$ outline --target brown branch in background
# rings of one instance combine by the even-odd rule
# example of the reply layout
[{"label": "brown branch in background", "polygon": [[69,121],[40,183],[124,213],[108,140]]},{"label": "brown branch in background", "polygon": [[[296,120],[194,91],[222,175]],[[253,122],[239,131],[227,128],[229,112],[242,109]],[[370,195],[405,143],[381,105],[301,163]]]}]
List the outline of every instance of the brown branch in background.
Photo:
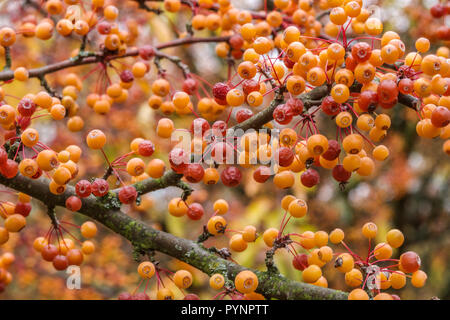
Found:
[{"label": "brown branch in background", "polygon": [[[136,56],[140,53],[137,48],[128,50],[124,55],[112,55],[110,56],[106,55],[102,52],[85,52],[85,54],[76,57],[52,64],[47,65],[42,67],[28,70],[30,78],[39,78],[47,74],[53,73],[61,70],[73,67],[107,61],[132,56]],[[157,45],[154,47],[158,50],[189,44],[197,43],[220,42],[228,41],[230,37],[228,36],[221,37],[217,37],[201,38],[193,37],[178,39]],[[6,81],[14,79],[14,72],[11,70],[5,70],[0,73],[0,81]]]},{"label": "brown branch in background", "polygon": [[140,8],[146,11],[151,12],[152,12],[158,15],[164,12],[162,10],[158,8],[152,8],[147,5],[145,0],[133,0],[138,3],[139,7]]}]

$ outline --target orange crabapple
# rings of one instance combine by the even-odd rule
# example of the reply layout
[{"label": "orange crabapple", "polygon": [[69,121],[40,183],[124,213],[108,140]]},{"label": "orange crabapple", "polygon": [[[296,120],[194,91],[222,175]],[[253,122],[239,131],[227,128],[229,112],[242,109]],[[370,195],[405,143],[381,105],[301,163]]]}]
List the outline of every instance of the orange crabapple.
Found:
[{"label": "orange crabapple", "polygon": [[236,276],[234,281],[236,289],[240,292],[243,293],[250,293],[255,291],[258,286],[259,282],[258,283],[258,278],[253,272],[248,270],[244,270],[244,271],[239,272]]}]

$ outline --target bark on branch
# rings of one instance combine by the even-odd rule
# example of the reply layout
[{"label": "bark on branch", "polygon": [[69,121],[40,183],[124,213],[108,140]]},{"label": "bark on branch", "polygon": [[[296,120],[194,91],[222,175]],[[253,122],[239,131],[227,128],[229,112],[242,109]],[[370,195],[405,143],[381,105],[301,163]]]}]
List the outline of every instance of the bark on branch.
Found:
[{"label": "bark on branch", "polygon": [[[177,237],[169,233],[156,230],[141,222],[132,218],[119,210],[109,208],[99,199],[91,196],[82,200],[82,207],[80,213],[103,224],[114,232],[121,235],[130,241],[134,247],[142,251],[155,250],[185,262],[210,275],[218,273],[231,280],[241,271],[247,269],[230,261],[222,259],[199,244],[193,241]],[[340,291],[320,287],[291,280],[279,274],[251,270],[258,276],[259,282],[257,292],[263,294],[266,298],[311,300],[312,299],[347,299],[347,293]],[[49,206],[64,206],[66,198],[75,194],[74,187],[69,186],[63,195],[53,195],[48,190],[49,180],[42,178],[35,181],[19,175],[12,179],[6,179],[0,175],[0,183],[16,190],[27,194]],[[169,172],[161,179],[146,183],[142,186],[143,190],[155,190],[169,182],[175,176]]]}]

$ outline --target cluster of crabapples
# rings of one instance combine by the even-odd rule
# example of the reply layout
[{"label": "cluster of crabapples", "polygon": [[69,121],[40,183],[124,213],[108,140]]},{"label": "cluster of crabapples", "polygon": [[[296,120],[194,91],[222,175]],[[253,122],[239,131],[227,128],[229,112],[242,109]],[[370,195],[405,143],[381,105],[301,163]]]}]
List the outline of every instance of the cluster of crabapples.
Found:
[{"label": "cluster of crabapples", "polygon": [[[430,12],[432,17],[435,19],[440,19],[444,20],[449,14],[450,16],[450,4],[447,0],[442,0],[430,8]],[[442,40],[446,40],[446,41],[450,40],[450,26],[449,26],[444,23],[437,28],[436,33],[437,37]]]},{"label": "cluster of crabapples", "polygon": [[[273,112],[274,123],[266,126],[279,126],[281,130],[279,138],[275,144],[269,144],[270,136],[266,134],[250,133],[240,139],[243,151],[239,155],[239,162],[242,167],[252,167],[252,160],[260,161],[277,154],[278,170],[274,178],[274,184],[281,188],[291,187],[294,182],[294,172],[302,172],[301,181],[307,188],[319,183],[319,174],[311,165],[333,170],[333,177],[344,184],[354,172],[362,176],[370,176],[374,170],[374,160],[383,161],[389,156],[389,150],[384,144],[374,145],[386,137],[391,121],[388,111],[407,95],[418,100],[411,107],[415,108],[420,119],[417,125],[417,131],[420,136],[430,138],[440,137],[443,141],[443,152],[450,154],[450,85],[449,48],[440,47],[436,53],[423,56],[430,50],[430,41],[425,38],[418,39],[415,44],[417,51],[406,53],[405,45],[396,32],[388,31],[381,35],[383,26],[377,18],[369,18],[369,12],[362,10],[358,1],[329,1],[340,5],[333,6],[330,15],[331,25],[325,31],[331,36],[334,29],[338,35],[345,31],[350,24],[362,23],[364,30],[368,35],[349,41],[344,37],[343,41],[312,38],[302,33],[303,28],[291,25],[274,39],[265,36],[261,26],[250,21],[241,21],[240,35],[234,34],[229,41],[236,47],[239,43],[244,61],[238,65],[236,74],[232,78],[239,76],[240,80],[235,85],[231,81],[216,83],[212,89],[213,98],[200,99],[197,108],[202,116],[202,110],[211,110],[212,103],[239,109],[235,114],[236,122],[241,123],[253,116],[252,108],[263,106],[265,95],[283,88],[290,95],[286,102],[278,105]],[[194,138],[192,145],[198,144],[202,153],[209,150],[218,164],[223,160],[222,154],[234,152],[232,143],[218,139],[213,142]],[[335,139],[330,139],[319,133],[314,120],[319,111],[334,120],[337,130]],[[224,138],[228,123],[218,119],[211,126],[208,117],[194,119],[191,129],[197,123],[204,133],[211,129],[216,138]],[[327,84],[330,92],[317,106],[305,106],[301,94]],[[239,168],[230,166],[225,169],[221,177],[225,185],[238,185],[241,175]],[[189,94],[185,91],[176,91],[171,98],[175,108],[181,109],[191,104]],[[171,119],[163,118],[158,123],[157,132],[160,137],[169,138],[174,129]],[[255,167],[253,176],[256,182],[264,182],[272,175],[266,166]],[[214,168],[210,168],[207,176],[219,177]],[[185,157],[177,148],[171,155]],[[273,22],[268,16],[266,23],[270,29]],[[281,52],[273,57],[274,48]],[[376,113],[378,106],[384,113]],[[345,150],[345,155],[341,156],[341,149]],[[211,183],[218,181],[211,178]]]},{"label": "cluster of crabapples", "polygon": [[[150,300],[150,296],[146,292],[148,286],[149,280],[156,275],[157,285],[156,300],[174,300],[175,296],[173,291],[164,285],[163,279],[163,275],[174,284],[184,296],[184,300],[199,300],[198,295],[191,293],[187,294],[183,291],[189,288],[193,283],[193,275],[187,270],[181,269],[174,273],[170,271],[160,267],[149,261],[145,261],[140,263],[137,269],[138,273],[142,279],[136,289],[132,293],[126,292],[121,293],[118,298],[120,300]],[[209,286],[215,290],[223,290],[212,299],[222,296],[224,297],[228,295],[233,299],[240,300],[245,299],[250,300],[265,299],[254,291],[258,288],[258,278],[255,273],[249,270],[243,270],[236,275],[234,279],[234,288],[231,288],[227,280],[222,274],[218,273],[211,275],[209,282]],[[137,292],[143,281],[147,282],[146,283],[144,292]]]},{"label": "cluster of crabapples", "polygon": [[0,227],[0,246],[8,242],[10,237],[10,233],[16,233],[21,231],[26,225],[26,218],[30,214],[32,207],[30,201],[31,201],[31,197],[23,193],[18,193],[16,198],[18,198],[16,203],[9,201],[0,201],[0,217],[2,217],[4,221],[4,225]]},{"label": "cluster of crabapples", "polygon": [[[4,291],[6,287],[7,286],[12,282],[13,278],[12,274],[8,271],[9,267],[12,265],[15,260],[15,255],[10,252],[4,252],[0,257],[0,293]],[[0,235],[2,232],[0,228],[0,230]]]},{"label": "cluster of crabapples", "polygon": [[[86,38],[89,34],[96,33],[100,39],[98,46],[104,55],[119,56],[124,55],[129,47],[136,41],[139,33],[137,20],[127,18],[125,31],[120,29],[118,20],[119,8],[113,5],[106,5],[104,0],[93,0],[91,10],[85,10],[80,1],[69,1],[51,0],[44,3],[42,8],[47,11],[50,17],[37,21],[36,15],[31,14],[24,17],[16,28],[4,27],[0,29],[0,45],[4,48],[12,48],[17,39],[17,35],[21,35],[26,38],[34,37],[41,40],[49,40],[54,36],[55,30],[60,36],[69,37],[75,35]],[[94,68],[94,71],[100,71],[101,73],[96,90],[87,96],[84,103],[99,114],[105,114],[109,112],[113,103],[124,103],[128,97],[128,90],[133,84],[134,79],[141,79],[150,71],[150,65],[147,60],[151,59],[154,55],[155,51],[152,46],[144,46],[138,49],[138,54],[142,61],[138,61],[128,68],[121,70],[110,62],[102,64],[102,68]],[[68,117],[67,128],[74,132],[82,130],[84,126],[84,120],[77,115],[80,107],[77,101],[79,94],[83,87],[83,81],[80,76],[74,73],[68,73],[62,82],[63,88],[60,97],[40,97],[42,104],[27,106],[28,110],[27,114],[20,117],[19,127],[24,128],[29,124],[30,118],[37,107],[49,111],[39,116],[49,115],[55,120],[62,120]],[[24,66],[18,66],[13,70],[14,74],[13,80],[22,81],[27,81],[30,77],[29,69]],[[112,82],[107,72],[108,66],[117,73],[117,81]],[[14,124],[8,118],[1,122],[2,126],[12,128]],[[84,52],[79,50],[73,53],[74,59],[81,56]],[[30,104],[29,99],[34,95],[28,95],[23,103]],[[164,92],[166,84],[162,83],[160,92]],[[153,91],[157,91],[158,83],[153,84]],[[5,93],[1,91],[0,96],[2,101]],[[1,112],[12,112],[8,109]]]},{"label": "cluster of crabapples", "polygon": [[[45,236],[41,236],[36,238],[33,243],[33,249],[40,253],[44,261],[52,262],[54,268],[59,271],[67,269],[70,265],[79,266],[84,262],[84,256],[92,254],[95,250],[95,246],[94,242],[90,240],[86,240],[82,242],[64,227],[63,224],[70,226],[78,227],[82,236],[87,239],[91,239],[95,237],[97,233],[97,228],[94,222],[88,221],[84,223],[79,227],[69,222],[64,221],[60,221],[57,227],[52,226]],[[64,237],[62,233],[66,232],[71,237]],[[55,243],[54,245],[52,242],[52,236]],[[79,244],[80,248],[75,247]]]},{"label": "cluster of crabapples", "polygon": [[[411,284],[418,288],[424,286],[427,279],[426,273],[419,269],[421,265],[420,257],[414,252],[409,251],[400,255],[399,259],[393,259],[394,250],[402,246],[405,238],[399,229],[391,229],[386,234],[384,242],[379,242],[374,246],[370,245],[377,235],[378,229],[375,223],[369,222],[362,227],[362,235],[369,240],[368,253],[365,259],[351,250],[344,240],[345,236],[344,231],[338,228],[328,233],[322,230],[314,232],[306,231],[300,234],[296,233],[284,234],[284,229],[291,218],[303,218],[309,210],[304,200],[289,195],[282,198],[281,207],[290,215],[288,219],[284,216],[279,229],[273,228],[266,229],[261,236],[268,249],[285,247],[293,257],[292,262],[293,267],[302,272],[303,281],[310,284],[323,287],[328,287],[328,282],[321,269],[328,263],[334,261],[334,268],[345,275],[345,282],[350,288],[354,288],[348,296],[352,300],[369,299],[369,294],[372,299],[400,299],[397,295],[381,292],[381,290],[394,289],[402,289],[406,284],[406,279],[411,277]],[[230,248],[234,251],[241,252],[247,248],[246,242],[254,242],[257,236],[255,227],[249,226],[242,231],[238,231],[230,240]],[[243,283],[239,281],[237,276],[235,280],[235,288],[244,295],[252,292],[258,287],[257,277],[250,271],[245,271],[244,278],[253,279],[248,281],[254,285],[246,289],[242,287]],[[210,286],[216,289],[221,289],[225,280],[219,274],[211,277]],[[345,252],[337,252],[329,245],[342,246]],[[217,282],[222,285],[216,288]]]},{"label": "cluster of crabapples", "polygon": [[[373,299],[399,299],[398,295],[381,292],[381,290],[394,289],[402,289],[406,284],[406,279],[411,277],[411,284],[415,287],[419,288],[425,285],[427,277],[426,273],[419,269],[421,265],[421,260],[415,252],[409,251],[402,253],[398,259],[393,259],[394,250],[402,246],[404,239],[403,233],[397,229],[391,229],[386,234],[384,242],[380,242],[373,246],[373,241],[377,235],[378,229],[375,223],[369,222],[364,225],[361,230],[364,237],[369,239],[368,252],[365,259],[351,250],[344,240],[345,236],[344,231],[338,228],[328,233],[322,230],[314,232],[306,231],[300,234],[296,233],[285,234],[284,230],[290,218],[286,220],[284,216],[280,229],[270,228],[264,231],[263,238],[266,245],[271,249],[274,245],[286,247],[293,256],[292,264],[294,268],[302,272],[302,278],[304,282],[323,287],[328,287],[328,282],[321,269],[328,263],[334,261],[334,268],[345,275],[345,282],[350,288],[354,288],[349,295],[350,300],[369,299],[369,293]],[[294,218],[302,218],[307,212],[307,203],[288,194],[281,202],[282,208]],[[329,244],[342,246],[345,252],[336,252]]]},{"label": "cluster of crabapples", "polygon": [[[49,16],[39,20],[32,14],[21,17],[16,27],[0,27],[0,41],[6,60],[13,60],[18,36],[46,41],[54,36],[81,38],[83,43],[68,62],[74,64],[89,56],[98,64],[84,78],[72,72],[65,75],[60,96],[51,91],[43,75],[36,75],[24,66],[15,66],[10,81],[28,81],[30,77],[39,77],[48,91],[27,94],[21,98],[13,97],[0,88],[0,124],[5,133],[0,140],[0,175],[9,180],[20,175],[36,180],[44,174],[50,179],[49,190],[54,195],[64,194],[70,182],[75,183],[75,193],[66,199],[66,208],[72,211],[81,211],[84,197],[107,197],[110,186],[106,178],[77,181],[82,148],[74,144],[56,152],[42,142],[36,129],[31,126],[33,120],[46,116],[58,121],[66,119],[68,129],[74,132],[83,130],[84,121],[79,115],[80,97],[86,97],[84,103],[97,114],[107,114],[115,103],[125,103],[136,79],[148,80],[152,62],[158,68],[158,77],[152,80],[148,106],[165,114],[196,115],[189,130],[194,136],[189,151],[176,147],[169,152],[168,160],[170,168],[191,183],[217,184],[220,180],[225,186],[234,187],[240,184],[243,175],[238,165],[226,165],[219,174],[218,166],[231,154],[237,156],[240,167],[252,169],[255,182],[264,183],[274,174],[273,183],[283,189],[293,186],[297,172],[304,187],[314,187],[321,181],[317,168],[329,169],[336,181],[344,185],[354,173],[369,177],[375,169],[374,160],[383,161],[388,158],[390,150],[382,142],[391,126],[390,110],[399,102],[407,105],[418,114],[417,132],[420,137],[443,139],[443,152],[450,155],[450,49],[444,45],[432,54],[430,41],[425,38],[416,39],[414,51],[408,52],[400,36],[392,31],[383,32],[383,24],[365,8],[362,0],[274,1],[275,10],[268,12],[252,12],[236,8],[227,0],[190,0],[192,33],[207,29],[228,39],[217,44],[215,50],[218,57],[236,61],[235,73],[230,62],[227,81],[213,84],[193,73],[177,58],[161,55],[155,47],[148,45],[133,47],[139,36],[139,22],[131,18],[124,22],[119,15],[122,5],[136,8],[137,2],[92,0],[87,11],[80,0],[49,0],[41,5]],[[355,288],[349,295],[350,299],[389,298],[397,296],[365,288],[368,268],[381,262],[380,289],[400,289],[408,276],[415,287],[424,285],[426,274],[420,270],[420,258],[413,252],[403,253],[399,259],[391,259],[394,250],[403,244],[403,236],[399,230],[389,230],[385,242],[377,244],[364,260],[350,250],[345,243],[343,230],[337,229],[329,234],[323,231],[283,235],[288,220],[283,219],[280,229],[271,228],[263,232],[262,238],[268,247],[288,245],[285,239],[299,237],[289,245],[295,268],[301,270],[305,282],[321,286],[328,285],[321,268],[335,257],[335,268],[345,273],[346,283]],[[137,138],[130,143],[130,152],[110,162],[103,151],[107,138],[101,130],[93,129],[86,135],[86,144],[90,149],[101,151],[109,165],[108,169],[122,184],[116,195],[122,204],[134,204],[140,195],[134,185],[123,182],[119,173],[129,173],[132,184],[148,178],[159,179],[166,173],[166,163],[159,159],[143,160],[153,155],[156,146],[149,140]],[[37,238],[32,246],[58,270],[83,263],[83,256],[94,252],[94,244],[87,239],[78,250],[73,240],[63,237],[64,226],[52,225],[46,236]],[[17,203],[0,201],[0,215],[6,220],[0,230],[0,245],[8,241],[9,234],[23,229],[31,209],[30,197],[19,192]],[[227,288],[220,294],[235,297],[254,296],[259,280],[253,272],[245,269],[234,278],[234,289]],[[228,140],[229,119],[242,125],[256,114],[257,126],[281,130],[277,139],[267,132],[248,132],[238,139]],[[173,198],[167,207],[170,215],[198,220],[204,216],[204,207],[198,203],[187,204],[182,198]],[[223,216],[228,210],[228,203],[222,199],[216,201],[205,229],[213,236],[225,233],[227,222]],[[158,299],[173,299],[174,294],[161,283],[159,271],[172,280],[170,272],[144,261],[137,271],[146,280],[157,274]],[[233,232],[228,244],[233,251],[240,252],[258,238],[255,226],[247,226],[242,230]],[[183,70],[184,80],[177,89],[158,65],[161,58],[167,59]],[[306,201],[289,196],[283,199],[282,206],[291,217],[300,218],[307,214]],[[156,133],[159,138],[170,139],[176,129],[172,119],[162,118],[157,122]],[[12,280],[7,270],[13,259],[5,253],[0,261],[0,288]],[[332,121],[337,134],[333,140],[321,133],[316,125],[318,117]],[[181,290],[192,285],[192,274],[181,269],[172,278]],[[97,70],[100,74],[95,91],[82,96],[83,81]],[[201,163],[192,163],[191,152],[203,155],[209,152],[216,163],[205,169]],[[449,4],[438,3],[430,12],[436,19],[448,15]],[[83,237],[92,239],[98,230],[91,221],[80,226]],[[176,12],[184,9],[180,0],[163,0],[165,11]],[[211,276],[211,287],[222,290],[226,281],[221,274]],[[364,237],[374,239],[377,225],[369,223],[363,227]],[[342,244],[349,252],[337,254],[327,245],[329,241],[334,244]],[[147,293],[123,294],[122,299],[148,299]],[[276,158],[275,172],[263,163],[270,158]],[[450,28],[443,26],[440,38],[448,40]],[[217,119],[225,110],[229,113],[226,121]],[[122,58],[133,59],[131,64],[115,61]],[[327,10],[328,14],[319,18],[317,10]],[[297,253],[294,245],[298,245],[308,253]],[[93,53],[85,48],[93,44],[98,48]],[[236,155],[236,142],[243,152]],[[17,104],[8,102],[10,98],[18,99]],[[115,72],[115,76],[108,75],[108,69]],[[199,127],[201,136],[194,135]],[[56,235],[57,245],[51,243]],[[211,130],[214,140],[207,135]],[[397,265],[385,266],[390,261]]]},{"label": "cluster of crabapples", "polygon": [[[137,269],[138,273],[142,279],[139,285],[133,293],[124,292],[119,295],[118,300],[150,300],[149,294],[145,293],[150,279],[156,275],[158,288],[156,295],[156,300],[174,300],[174,294],[172,290],[164,286],[162,275],[164,273],[168,279],[176,285],[184,295],[186,300],[199,300],[198,296],[194,294],[184,294],[183,290],[187,289],[193,284],[193,276],[188,270],[179,270],[173,274],[169,271],[160,267],[149,261],[145,261],[140,263]],[[146,281],[146,289],[142,292],[136,292],[139,288],[142,281]]]}]

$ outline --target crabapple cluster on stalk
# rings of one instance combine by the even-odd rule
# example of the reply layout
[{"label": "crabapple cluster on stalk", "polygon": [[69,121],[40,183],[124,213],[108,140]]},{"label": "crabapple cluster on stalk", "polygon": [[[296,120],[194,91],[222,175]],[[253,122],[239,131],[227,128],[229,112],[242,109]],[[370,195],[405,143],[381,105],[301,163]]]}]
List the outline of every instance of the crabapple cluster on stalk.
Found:
[{"label": "crabapple cluster on stalk", "polygon": [[[125,10],[142,10],[157,14],[163,13],[159,1],[50,0],[37,3],[40,10],[19,18],[9,26],[0,28],[0,40],[6,64],[0,75],[2,85],[39,79],[44,90],[16,98],[0,86],[0,123],[2,127],[0,154],[0,173],[8,182],[20,175],[32,179],[49,178],[48,191],[54,195],[65,195],[68,185],[75,185],[75,193],[65,199],[65,207],[72,212],[83,212],[83,199],[95,197],[99,202],[118,200],[120,204],[135,205],[141,194],[137,183],[161,179],[167,174],[176,174],[182,183],[222,184],[228,187],[239,186],[245,170],[251,170],[254,181],[265,184],[273,176],[273,184],[281,190],[293,187],[298,172],[303,186],[311,188],[320,183],[318,168],[329,169],[334,179],[343,187],[353,175],[367,177],[373,174],[376,161],[386,161],[391,150],[382,143],[391,125],[390,109],[401,103],[417,115],[417,134],[422,137],[443,139],[443,153],[450,154],[450,50],[444,45],[433,53],[428,38],[417,39],[414,51],[408,52],[398,33],[391,31],[383,32],[383,24],[366,9],[362,0],[274,1],[274,9],[255,12],[239,9],[226,0],[163,0],[162,7],[169,12],[192,12],[192,18],[187,32],[178,39],[157,45],[139,43],[139,23],[121,12]],[[335,257],[335,268],[345,274],[346,283],[355,288],[349,295],[350,299],[387,298],[395,297],[379,290],[404,287],[406,276],[419,288],[427,277],[420,269],[420,260],[416,253],[406,252],[398,259],[391,259],[392,251],[403,243],[403,236],[399,230],[391,230],[385,242],[372,248],[370,242],[367,258],[363,259],[345,244],[343,230],[284,234],[284,230],[291,217],[302,218],[307,212],[306,201],[288,196],[283,199],[282,206],[286,211],[279,228],[264,231],[263,238],[272,256],[277,249],[285,248],[292,254],[294,268],[303,271],[303,282],[328,287],[320,268]],[[80,132],[85,124],[79,110],[85,107],[104,117],[129,100],[129,90],[144,81],[150,81],[152,93],[148,99],[149,107],[163,114],[155,129],[158,138],[169,139],[184,128],[176,128],[171,115],[195,117],[188,131],[194,137],[186,148],[172,147],[167,162],[153,156],[156,147],[153,141],[139,137],[130,142],[130,151],[111,160],[104,150],[108,136],[101,129],[89,128],[84,142],[91,151],[101,153],[107,165],[107,172],[101,177],[79,177],[79,161],[82,156],[82,146],[70,145],[57,151],[42,141],[35,125],[43,118],[65,123],[70,132]],[[82,242],[68,230],[68,226],[79,227],[82,236],[89,239],[96,235],[97,229],[92,221],[78,226],[57,219],[53,207],[49,206],[50,230],[34,242],[33,247],[58,270],[82,263],[84,256],[94,252],[94,243],[89,240]],[[34,38],[38,42],[62,37],[80,39],[80,49],[66,60],[35,69],[14,65],[16,43],[23,38]],[[217,42],[214,52],[228,63],[227,80],[213,84],[194,72],[179,58],[160,52],[166,48],[202,42]],[[229,244],[231,251],[240,252],[257,239],[256,227],[247,225],[243,230],[229,230],[224,215],[228,210],[228,203],[222,199],[214,202],[214,211],[206,225],[207,237],[223,234],[230,237]],[[216,297],[257,298],[258,277],[248,269],[229,280],[219,273],[211,277],[211,287],[221,291]],[[6,220],[0,230],[0,244],[7,243],[10,234],[24,229],[31,206],[27,195],[19,193],[17,203],[0,201],[0,215]],[[182,290],[192,285],[192,275],[186,270],[172,272],[146,260],[137,268],[145,283],[156,274],[159,299],[171,299],[175,295],[162,283],[165,276]],[[169,201],[168,212],[173,216],[199,220],[206,214],[202,204],[188,202],[187,194]],[[65,75],[60,93],[46,81],[46,74],[87,64],[89,71],[83,75],[72,72]],[[182,84],[171,82],[160,60],[171,62],[185,76]],[[10,283],[11,275],[3,270],[11,259],[8,255],[0,264],[0,284]],[[381,271],[374,276],[381,286],[366,290],[375,265]],[[370,223],[362,229],[366,238],[373,240],[377,227]],[[147,299],[145,289],[143,294],[122,294],[121,299]],[[345,248],[347,253],[336,253],[327,244],[328,240]],[[116,176],[121,188],[110,190],[109,176]],[[84,82],[97,74],[96,85],[83,90]],[[325,123],[335,131],[332,136],[326,136],[320,126]],[[240,136],[226,134],[229,129],[242,129],[245,133]],[[202,29],[219,36],[194,37]],[[276,160],[276,165],[269,167],[263,162],[267,158]],[[203,159],[209,153],[214,160],[206,166]],[[149,79],[152,68],[157,68],[156,78]],[[233,164],[223,161],[231,155]]]},{"label": "crabapple cluster on stalk", "polygon": [[[344,240],[345,234],[343,230],[337,228],[328,233],[322,230],[314,232],[308,230],[302,233],[284,232],[290,220],[304,218],[308,211],[307,203],[288,194],[281,200],[281,207],[286,211],[278,228],[270,228],[263,231],[262,238],[271,255],[266,258],[267,268],[273,267],[273,254],[279,249],[286,249],[292,257],[292,267],[302,272],[302,281],[313,285],[328,288],[328,282],[321,269],[328,263],[333,263],[336,270],[344,275],[346,285],[353,290],[348,295],[348,300],[400,300],[398,295],[384,292],[388,289],[400,289],[404,287],[408,277],[414,287],[419,288],[425,285],[428,275],[420,269],[421,263],[420,257],[414,251],[408,251],[400,255],[398,259],[393,258],[394,250],[402,246],[404,239],[403,233],[397,229],[392,229],[387,232],[385,242],[373,243],[378,231],[376,223],[368,222],[361,229],[362,234],[368,241],[368,248],[365,258],[351,249]],[[137,270],[142,279],[133,292],[124,292],[119,295],[119,300],[149,300],[148,290],[149,280],[156,275],[157,286],[156,300],[174,300],[174,293],[170,287],[164,285],[164,280],[174,283],[183,295],[185,300],[196,300],[200,298],[195,294],[183,292],[193,284],[193,276],[188,270],[182,269],[174,273],[160,266],[158,261],[142,261]],[[233,252],[244,252],[250,243],[254,243],[258,237],[257,228],[252,225],[245,226],[242,230],[232,230],[227,227],[227,222],[223,216],[228,210],[228,203],[221,198],[213,204],[214,212],[208,220],[206,230],[211,237],[223,235],[229,238],[229,255]],[[245,270],[237,274],[234,279],[229,279],[227,274],[216,273],[210,276],[209,284],[212,289],[220,291],[211,299],[223,299],[227,296],[234,300],[246,299],[251,300],[265,299],[263,295],[255,292],[258,286],[258,278],[252,270]],[[174,216],[179,217],[186,214],[192,218],[191,207],[179,198],[175,198],[169,203],[168,212]],[[138,292],[144,282],[144,290]]]}]

